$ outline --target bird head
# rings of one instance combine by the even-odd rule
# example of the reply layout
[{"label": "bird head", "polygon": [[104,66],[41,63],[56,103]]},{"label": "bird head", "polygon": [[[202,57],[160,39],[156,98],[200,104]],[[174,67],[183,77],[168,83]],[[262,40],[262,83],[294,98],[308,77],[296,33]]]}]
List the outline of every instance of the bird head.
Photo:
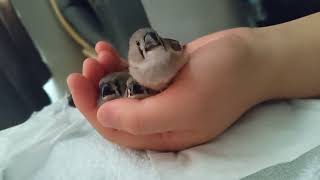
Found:
[{"label": "bird head", "polygon": [[183,52],[183,46],[177,41],[172,39],[168,39],[160,37],[158,33],[154,30],[150,28],[142,28],[135,32],[132,36],[129,42],[129,48],[128,57],[129,65],[136,66],[140,64],[146,64],[162,63],[172,60],[172,56],[180,56]]}]

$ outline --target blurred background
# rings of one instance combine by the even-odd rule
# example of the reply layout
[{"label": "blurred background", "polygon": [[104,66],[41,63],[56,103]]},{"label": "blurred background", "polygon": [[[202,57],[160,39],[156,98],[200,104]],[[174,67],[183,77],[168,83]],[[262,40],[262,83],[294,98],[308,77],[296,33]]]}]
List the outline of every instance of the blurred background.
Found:
[{"label": "blurred background", "polygon": [[127,43],[130,36],[137,29],[143,27],[154,27],[162,36],[174,38],[185,43],[206,34],[225,29],[244,26],[258,27],[278,24],[320,11],[320,1],[316,0],[191,0],[64,0],[0,0],[0,115],[0,130],[19,124],[27,120],[33,112],[40,110],[44,107],[60,99],[65,98],[68,91],[65,80],[68,75],[73,72],[81,72],[82,62],[87,57],[95,57],[94,44],[98,41],[103,40],[111,42],[124,58],[127,54]]}]

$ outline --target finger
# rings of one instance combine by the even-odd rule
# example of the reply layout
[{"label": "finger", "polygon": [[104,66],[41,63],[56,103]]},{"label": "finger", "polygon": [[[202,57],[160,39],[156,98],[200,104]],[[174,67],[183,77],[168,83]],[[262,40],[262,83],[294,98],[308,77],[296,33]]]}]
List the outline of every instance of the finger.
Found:
[{"label": "finger", "polygon": [[108,73],[111,72],[118,71],[123,69],[127,67],[127,65],[116,55],[110,51],[101,51],[98,55],[98,62],[103,65]]},{"label": "finger", "polygon": [[139,150],[144,150],[167,151],[177,151],[185,149],[205,142],[211,138],[204,134],[191,132],[173,132],[163,133],[148,135],[142,135],[138,136],[130,134],[125,132],[114,130],[103,128],[103,136],[110,141],[123,146]]},{"label": "finger", "polygon": [[167,143],[164,138],[161,134],[156,134],[145,136],[136,136],[123,131],[115,130],[110,128],[106,128],[102,126],[97,124],[98,126],[96,129],[101,132],[102,136],[112,142],[123,146],[139,150],[147,150],[145,149],[154,150],[160,150],[166,148],[166,143]]},{"label": "finger", "polygon": [[[176,78],[175,82],[170,85],[167,89],[159,94],[152,96],[142,100],[126,99],[119,99],[106,103],[99,108],[97,116],[99,121],[106,127],[110,127],[138,135],[159,133],[169,131],[182,130],[186,130],[193,126],[190,122],[185,122],[185,119],[195,119],[199,117],[193,117],[197,113],[189,113],[194,112],[196,107],[191,104],[201,104],[203,100],[198,97],[197,88],[190,81],[191,78],[184,70],[180,76]],[[193,91],[189,91],[189,89],[193,89]]]},{"label": "finger", "polygon": [[100,53],[102,51],[115,51],[111,44],[107,42],[103,41],[98,41],[100,42],[96,43],[95,49],[97,53]]},{"label": "finger", "polygon": [[169,131],[182,130],[190,126],[184,120],[188,110],[188,108],[184,108],[183,102],[179,100],[179,95],[176,97],[171,97],[160,94],[143,100],[121,99],[116,100],[106,103],[99,108],[97,116],[103,126],[125,131],[135,135],[142,135],[166,132]]},{"label": "finger", "polygon": [[97,53],[98,53],[98,61],[102,64],[108,66],[116,64],[117,66],[116,62],[117,63],[121,64],[118,61],[121,59],[119,55],[116,51],[112,46],[111,44],[103,41],[101,41],[97,43],[95,48]]},{"label": "finger", "polygon": [[88,80],[80,74],[72,74],[68,77],[67,82],[74,99],[74,101],[77,107],[84,115],[89,121],[98,131],[101,134],[107,139],[118,144],[138,149],[150,148],[151,149],[160,149],[160,147],[165,145],[162,142],[162,138],[160,135],[140,136],[134,136],[128,133],[119,131],[109,128],[104,127],[97,121],[96,114],[97,110],[94,90],[92,86]]},{"label": "finger", "polygon": [[97,96],[97,92],[96,88],[93,87],[93,84],[82,75],[80,74],[75,73],[70,75],[69,75],[67,79],[67,83],[73,98],[74,102],[76,106],[84,116],[88,119],[96,119],[97,109],[97,102],[96,104]]},{"label": "finger", "polygon": [[68,77],[68,84],[71,92],[74,98],[75,103],[79,110],[84,114],[86,118],[99,133],[105,138],[117,144],[136,149],[145,150],[171,151],[181,150],[191,146],[195,145],[200,142],[198,137],[190,133],[192,132],[172,132],[138,136],[122,131],[115,130],[111,128],[104,127],[98,122],[96,117],[97,111],[95,100],[96,100],[93,89],[89,81],[84,78],[81,74],[73,74]]},{"label": "finger", "polygon": [[89,58],[85,60],[83,64],[83,69],[82,73],[84,77],[93,83],[94,87],[97,88],[98,88],[100,79],[106,74],[106,69],[99,63],[95,60],[91,58]]},{"label": "finger", "polygon": [[75,104],[79,110],[83,113],[86,118],[99,133],[105,138],[113,142],[124,146],[143,150],[147,149],[152,150],[168,151],[179,150],[188,147],[195,141],[190,142],[190,138],[186,138],[186,135],[178,135],[182,133],[168,133],[156,134],[141,136],[136,136],[126,132],[115,130],[111,128],[107,128],[101,125],[97,120],[96,116],[97,112],[95,91],[90,82],[84,77],[80,74],[72,74],[67,78],[68,85],[73,96]]}]

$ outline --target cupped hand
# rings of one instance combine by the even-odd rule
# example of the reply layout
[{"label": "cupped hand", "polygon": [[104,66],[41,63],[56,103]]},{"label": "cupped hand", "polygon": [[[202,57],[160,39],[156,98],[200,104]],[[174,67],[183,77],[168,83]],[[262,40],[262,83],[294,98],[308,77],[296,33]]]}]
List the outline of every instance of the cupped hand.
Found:
[{"label": "cupped hand", "polygon": [[166,90],[154,96],[142,100],[126,99],[119,99],[108,102],[98,108],[96,102],[98,94],[98,83],[100,78],[111,72],[121,70],[125,65],[121,63],[120,58],[114,49],[108,43],[100,42],[95,46],[98,56],[97,60],[88,58],[84,61],[82,74],[71,74],[67,81],[76,106],[103,137],[115,143],[136,149],[143,149],[165,151],[174,151],[181,150],[210,141],[223,132],[240,117],[243,113],[256,104],[266,99],[268,80],[268,76],[264,66],[255,55],[249,29],[239,28],[216,33],[202,37],[187,44],[185,52],[190,59],[189,63],[185,66]]}]

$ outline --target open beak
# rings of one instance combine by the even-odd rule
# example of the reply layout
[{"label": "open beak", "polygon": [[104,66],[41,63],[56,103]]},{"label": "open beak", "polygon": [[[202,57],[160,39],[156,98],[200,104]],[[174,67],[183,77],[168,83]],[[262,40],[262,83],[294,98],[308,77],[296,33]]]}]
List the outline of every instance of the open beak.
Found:
[{"label": "open beak", "polygon": [[145,51],[147,52],[157,47],[162,46],[163,46],[163,42],[162,44],[160,37],[154,32],[147,32],[144,37],[145,47]]}]

